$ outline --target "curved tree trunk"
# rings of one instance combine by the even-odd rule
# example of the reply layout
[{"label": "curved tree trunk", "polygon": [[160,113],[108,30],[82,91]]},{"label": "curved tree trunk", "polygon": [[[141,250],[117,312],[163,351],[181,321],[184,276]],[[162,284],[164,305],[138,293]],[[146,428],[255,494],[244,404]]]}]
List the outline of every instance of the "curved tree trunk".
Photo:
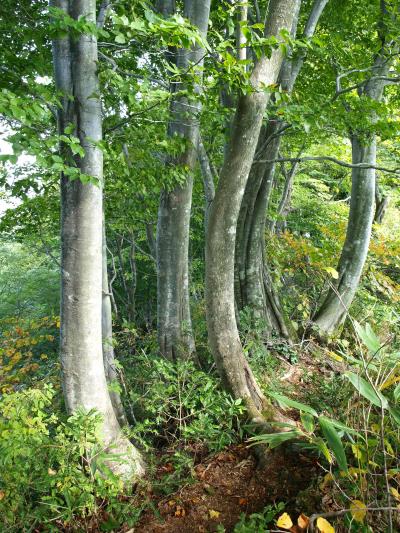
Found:
[{"label": "curved tree trunk", "polygon": [[[262,85],[269,85],[276,83],[283,58],[281,49],[275,49],[269,59],[262,57],[256,64],[250,79],[255,91],[239,97],[237,108],[233,122],[232,134],[226,158],[224,162],[211,210],[206,242],[206,292],[207,322],[210,345],[220,374],[226,386],[236,398],[242,398],[248,410],[250,417],[254,422],[263,423],[274,415],[265,413],[267,402],[258,385],[244,355],[237,328],[235,314],[234,277],[234,263],[236,230],[240,207],[253,159],[269,95],[261,89]],[[296,9],[297,0],[271,0],[266,25],[266,35],[277,35],[283,29],[290,30]]]},{"label": "curved tree trunk", "polygon": [[[351,197],[349,218],[345,242],[342,251],[338,267],[339,277],[337,282],[333,283],[321,307],[318,311],[313,320],[319,331],[324,336],[331,334],[344,320],[355,295],[367,255],[374,216],[375,182],[375,170],[355,168],[352,171],[352,180]],[[352,138],[352,163],[364,163],[372,165],[376,165],[376,142],[375,138],[363,143],[355,134]]]},{"label": "curved tree trunk", "polygon": [[[236,243],[236,298],[239,309],[250,307],[252,315],[257,322],[261,319],[264,324],[264,332],[267,336],[273,331],[277,332],[280,336],[289,340],[294,339],[296,335],[281,306],[279,297],[274,288],[267,261],[265,261],[265,219],[275,174],[275,163],[260,164],[255,162],[247,182],[239,216]],[[257,148],[256,156],[261,155],[265,161],[274,161],[278,157],[281,141],[281,134],[287,126],[281,119],[270,119],[264,132],[260,135]],[[289,95],[292,91],[296,80],[305,59],[304,51],[293,59],[284,61],[279,76],[281,86]],[[329,0],[315,0],[304,31],[304,37],[309,38],[314,34],[318,21],[326,5]],[[295,37],[300,5],[298,4],[293,19],[291,33]]]},{"label": "curved tree trunk", "polygon": [[[163,190],[161,194],[157,228],[157,276],[158,282],[157,297],[158,307],[157,314],[159,347],[162,354],[169,359],[191,357],[195,351],[194,337],[192,331],[189,300],[189,279],[188,264],[189,234],[193,181],[193,174],[197,159],[197,151],[199,131],[198,116],[200,109],[200,102],[178,95],[172,99],[171,116],[168,133],[171,137],[178,135],[186,140],[186,150],[178,160],[171,161],[170,164],[179,165],[188,170],[185,184],[176,186],[172,191]],[[199,2],[192,0],[185,0],[184,14],[203,36],[206,37],[209,17],[210,0]],[[201,76],[202,57],[205,51],[197,45],[191,50],[179,50],[177,54],[177,67],[185,71],[192,62],[198,67],[197,76]],[[177,91],[182,90],[182,85],[176,85],[172,88]]]},{"label": "curved tree trunk", "polygon": [[[332,334],[345,320],[347,313],[356,293],[367,255],[375,212],[376,176],[375,169],[352,168],[352,183],[350,209],[346,236],[338,267],[339,277],[336,283],[332,285],[325,298],[313,321],[320,335],[326,337]],[[371,70],[371,76],[359,94],[373,101],[378,102],[382,99],[385,85],[385,78],[388,74],[393,60],[393,54],[392,43],[387,44],[383,35],[382,40],[383,45],[376,57]],[[364,163],[372,166],[376,166],[376,136],[369,132],[353,132],[351,136],[352,146],[352,159],[354,164]],[[385,2],[382,2],[382,22],[385,15]],[[369,118],[372,123],[377,119],[373,111]],[[386,26],[382,23],[382,29]]]},{"label": "curved tree trunk", "polygon": [[[63,93],[62,107],[59,111],[59,133],[64,134],[67,126],[75,124],[75,133],[85,151],[84,157],[73,157],[65,143],[60,146],[60,152],[66,164],[95,179],[96,183],[84,183],[79,179],[72,181],[64,172],[61,178],[61,272],[61,336],[60,348],[63,388],[67,411],[72,412],[79,408],[87,410],[96,409],[103,417],[102,433],[105,445],[124,456],[127,462],[112,462],[111,467],[114,471],[126,477],[143,475],[144,467],[140,454],[122,434],[108,392],[103,363],[102,328],[102,207],[103,155],[97,144],[102,138],[101,108],[97,72],[97,43],[94,35],[81,34],[79,38],[64,36],[55,39],[53,49],[55,77],[57,89]],[[51,5],[60,9],[75,19],[84,17],[91,22],[95,22],[96,0],[77,0],[72,3],[65,0],[54,0]]]}]

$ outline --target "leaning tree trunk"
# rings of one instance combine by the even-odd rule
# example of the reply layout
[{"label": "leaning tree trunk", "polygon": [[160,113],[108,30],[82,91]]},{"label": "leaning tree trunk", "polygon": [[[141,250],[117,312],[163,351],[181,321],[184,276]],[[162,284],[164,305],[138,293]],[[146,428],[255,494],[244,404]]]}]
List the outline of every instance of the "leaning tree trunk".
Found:
[{"label": "leaning tree trunk", "polygon": [[[337,282],[332,284],[320,308],[313,318],[313,322],[319,334],[322,338],[330,336],[344,321],[356,293],[362,272],[367,256],[375,212],[376,174],[374,167],[376,163],[376,134],[368,132],[355,132],[351,133],[353,164],[366,166],[371,168],[353,168],[350,209],[346,236],[338,267],[339,276]],[[397,44],[390,50],[390,44],[385,44],[385,39],[382,35],[383,46],[376,57],[371,70],[371,76],[359,94],[375,102],[381,101],[386,83],[385,79],[388,75],[393,61],[394,50],[398,50]],[[377,119],[373,111],[369,118],[372,123]],[[385,7],[384,1],[381,5],[384,13]]]},{"label": "leaning tree trunk", "polygon": [[[67,145],[61,143],[60,152],[67,167],[76,167],[83,175],[92,177],[95,182],[83,183],[80,179],[70,180],[67,172],[62,174],[61,181],[61,338],[60,349],[63,387],[66,406],[70,413],[82,408],[88,411],[94,409],[103,416],[102,435],[105,445],[125,457],[126,462],[112,461],[110,465],[115,472],[124,476],[143,475],[144,467],[140,454],[122,434],[108,392],[103,363],[102,328],[102,208],[103,155],[98,145],[102,138],[101,108],[97,72],[97,42],[94,35],[82,34],[78,37],[60,36],[54,40],[53,52],[56,87],[63,94],[58,123],[60,134],[65,135],[67,126],[75,125],[75,132],[85,152],[83,157],[73,157]],[[90,22],[95,23],[96,0],[76,0],[72,3],[65,0],[54,0],[51,4],[75,19],[83,17]]]},{"label": "leaning tree trunk", "polygon": [[[223,381],[234,397],[243,399],[251,419],[256,422],[263,424],[266,418],[274,417],[272,413],[265,414],[268,404],[256,381],[243,352],[236,323],[234,285],[234,265],[236,229],[242,198],[251,167],[264,115],[269,97],[268,93],[262,90],[262,86],[276,83],[283,58],[282,51],[278,48],[273,51],[270,58],[262,57],[255,65],[251,78],[254,91],[239,98],[232,128],[232,133],[227,154],[222,168],[218,185],[211,210],[206,242],[206,293],[207,323],[210,346]],[[266,36],[278,36],[281,30],[290,30],[296,8],[297,0],[271,0],[266,25]]]},{"label": "leaning tree trunk", "polygon": [[[344,320],[356,293],[367,255],[374,216],[375,182],[375,169],[367,169],[353,168],[352,173],[351,204],[346,236],[338,267],[339,276],[337,282],[333,283],[322,305],[313,319],[315,325],[322,336],[329,336]],[[376,162],[376,142],[375,138],[363,141],[355,135],[352,138],[352,164],[362,163],[374,166]]]},{"label": "leaning tree trunk", "polygon": [[[265,131],[259,137],[256,155],[269,163],[259,163],[255,162],[247,182],[239,216],[236,243],[236,268],[235,279],[237,304],[240,309],[247,307],[251,310],[252,315],[256,322],[262,321],[264,333],[268,335],[273,331],[277,332],[280,336],[289,340],[294,339],[296,335],[289,320],[285,315],[273,283],[268,263],[265,259],[265,218],[275,174],[275,165],[273,161],[278,157],[281,141],[281,133],[288,127],[281,119],[271,118],[268,123]],[[281,87],[287,94],[291,93],[305,59],[305,51],[293,59],[284,61],[279,75]],[[326,5],[329,0],[315,0],[305,27],[304,38],[310,38],[314,34],[318,21]],[[295,38],[300,5],[298,3],[290,31]]]},{"label": "leaning tree trunk", "polygon": [[[165,190],[161,192],[157,229],[157,315],[159,347],[162,354],[172,360],[179,358],[191,357],[195,351],[194,337],[192,332],[189,297],[189,279],[188,264],[189,234],[193,181],[193,173],[196,165],[199,130],[198,117],[200,106],[199,101],[179,95],[183,84],[175,84],[173,88],[178,94],[172,98],[171,115],[168,131],[170,137],[179,136],[186,140],[186,148],[182,156],[168,163],[179,166],[187,172],[184,184],[175,186],[172,191]],[[210,5],[210,0],[199,2],[195,0],[185,0],[184,13],[193,26],[197,27],[201,35],[205,38],[207,33]],[[191,63],[196,65],[196,75],[201,78],[204,49],[197,44],[190,50],[179,50],[177,54],[177,67],[185,72]],[[197,93],[200,87],[195,87]]]}]

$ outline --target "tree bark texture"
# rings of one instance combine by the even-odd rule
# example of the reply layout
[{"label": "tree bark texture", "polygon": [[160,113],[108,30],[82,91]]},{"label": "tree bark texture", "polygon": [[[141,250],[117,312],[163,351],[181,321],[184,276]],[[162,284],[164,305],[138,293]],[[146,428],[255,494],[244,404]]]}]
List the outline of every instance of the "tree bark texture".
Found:
[{"label": "tree bark texture", "polygon": [[[107,386],[103,362],[102,323],[102,213],[103,155],[96,143],[102,139],[101,107],[97,74],[97,41],[94,35],[82,34],[77,38],[62,36],[54,40],[53,52],[56,87],[62,94],[62,106],[59,111],[59,134],[65,134],[65,128],[72,124],[85,152],[83,157],[73,157],[66,145],[61,145],[60,150],[66,164],[77,167],[84,174],[90,176],[98,182],[83,184],[80,178],[72,181],[64,173],[61,178],[61,265],[62,269],[61,284],[61,335],[60,349],[63,387],[66,406],[69,413],[81,408],[88,411],[95,408],[103,417],[102,433],[105,445],[126,457],[127,462],[111,462],[110,466],[115,472],[124,476],[142,475],[145,469],[139,453],[121,433],[120,426],[114,412]],[[96,23],[96,0],[53,0],[51,5],[60,9],[75,19],[84,17],[91,22]]]},{"label": "tree bark texture", "polygon": [[[332,284],[320,308],[314,316],[313,321],[321,337],[329,337],[344,321],[357,290],[367,256],[375,212],[376,172],[375,168],[367,169],[353,168],[352,173],[352,181],[349,217],[346,235],[337,270],[339,274],[338,280]],[[391,57],[385,54],[385,43],[375,58],[371,72],[371,76],[360,94],[374,101],[378,102],[382,99],[385,85],[384,77],[388,75],[392,62]],[[351,132],[352,152],[352,163],[364,163],[376,167],[376,134],[369,132],[356,132]],[[373,111],[370,119],[372,123],[377,119]]]},{"label": "tree bark texture", "polygon": [[[264,325],[264,334],[269,335],[273,330],[280,336],[289,340],[295,338],[295,333],[283,311],[279,297],[274,287],[268,263],[265,259],[265,219],[275,175],[275,163],[260,164],[255,162],[251,170],[246,186],[238,221],[238,228],[236,240],[236,268],[235,279],[237,306],[241,309],[249,307],[254,318],[257,322],[261,320]],[[287,126],[282,120],[271,118],[265,130],[261,131],[257,146],[256,157],[260,155],[266,160],[272,161],[278,158],[281,142],[281,134]],[[287,59],[283,61],[279,77],[279,81],[283,90],[291,94],[298,75],[304,62],[305,54],[303,52],[291,60]],[[306,24],[303,37],[309,38],[314,34],[318,21],[328,0],[315,0]],[[297,2],[291,28],[292,37],[296,35],[300,4]]]},{"label": "tree bark texture", "polygon": [[[244,355],[237,328],[235,314],[234,269],[236,229],[242,199],[252,163],[264,115],[269,97],[268,93],[262,90],[263,85],[267,86],[276,83],[283,58],[282,51],[275,48],[270,58],[262,57],[255,65],[251,77],[254,92],[239,97],[233,124],[231,138],[211,210],[206,242],[206,293],[207,323],[210,346],[223,381],[234,397],[243,399],[251,419],[262,424],[265,420],[263,411],[267,408],[266,400],[257,383]],[[278,35],[282,29],[290,30],[297,4],[297,0],[272,0],[269,5],[266,27],[266,35]]]},{"label": "tree bark texture", "polygon": [[[196,350],[192,330],[189,297],[189,268],[188,261],[190,220],[193,182],[193,174],[197,159],[197,148],[198,144],[200,103],[196,99],[184,97],[179,94],[183,84],[175,84],[172,88],[178,95],[172,97],[168,133],[170,137],[179,136],[185,140],[186,148],[180,159],[168,162],[187,169],[186,182],[182,185],[177,185],[171,191],[165,190],[161,192],[157,229],[157,312],[159,351],[168,359],[191,358]],[[210,5],[210,0],[199,2],[192,0],[185,0],[184,14],[204,38],[207,34]],[[192,49],[177,51],[177,67],[183,71],[187,70],[190,64],[196,65],[197,74],[201,79],[204,49],[196,44]],[[199,92],[201,87],[197,86],[194,92]]]}]

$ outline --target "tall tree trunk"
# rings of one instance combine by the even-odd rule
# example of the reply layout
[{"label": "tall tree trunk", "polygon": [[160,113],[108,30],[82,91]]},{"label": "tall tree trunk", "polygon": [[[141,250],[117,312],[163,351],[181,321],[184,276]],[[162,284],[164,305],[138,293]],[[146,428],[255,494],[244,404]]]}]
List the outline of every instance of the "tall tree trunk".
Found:
[{"label": "tall tree trunk", "polygon": [[[239,215],[236,243],[236,293],[237,303],[239,308],[249,307],[256,322],[261,319],[264,324],[264,333],[267,335],[274,331],[284,338],[290,340],[295,337],[295,333],[281,306],[279,297],[275,290],[268,264],[265,260],[265,219],[275,174],[275,163],[260,164],[255,161],[248,179]],[[281,119],[271,118],[265,130],[260,133],[256,154],[268,161],[273,161],[278,157],[281,141],[281,134],[287,126]],[[284,61],[279,76],[282,89],[290,95],[305,58],[306,53],[302,52],[293,59]],[[318,21],[328,0],[315,0],[304,30],[304,37],[309,38],[314,34]],[[300,3],[296,7],[291,30],[292,37],[296,34]]]},{"label": "tall tree trunk", "polygon": [[[376,175],[375,169],[353,168],[350,209],[346,236],[338,266],[339,277],[337,281],[332,284],[320,308],[312,319],[321,337],[326,337],[332,334],[344,321],[356,293],[367,256],[375,211]],[[382,47],[376,57],[371,70],[371,75],[364,88],[358,94],[378,103],[382,99],[385,85],[385,78],[389,73],[393,60],[393,44],[385,43],[384,25],[384,18],[382,18],[381,32]],[[354,164],[376,165],[376,134],[369,132],[356,132],[351,133],[352,151],[352,159]],[[382,16],[385,17],[385,2],[381,2]],[[369,118],[372,123],[377,119],[373,111]],[[395,44],[394,49],[399,49]]]},{"label": "tall tree trunk", "polygon": [[[321,307],[314,318],[314,322],[320,332],[324,335],[330,335],[344,320],[357,289],[368,251],[374,214],[375,182],[375,169],[368,169],[352,168],[352,181],[350,211],[346,237],[338,267],[339,277],[336,283],[333,283]],[[368,142],[362,141],[355,134],[352,138],[352,163],[364,163],[372,165],[376,165],[376,142],[375,137]]]},{"label": "tall tree trunk", "polygon": [[[194,99],[185,97],[178,95],[172,98],[171,115],[168,131],[170,137],[177,135],[185,139],[186,149],[180,158],[169,163],[188,169],[185,183],[174,187],[173,191],[163,190],[161,194],[157,228],[157,307],[158,336],[160,351],[166,358],[173,359],[191,357],[195,351],[191,322],[189,296],[189,272],[188,264],[189,234],[193,181],[193,174],[197,159],[197,151],[199,131],[198,118],[200,103]],[[210,0],[199,2],[192,0],[185,0],[184,14],[204,38],[207,33],[210,5]],[[196,44],[191,50],[178,50],[177,55],[177,66],[184,72],[192,62],[197,68],[197,75],[201,78],[204,49]],[[182,84],[174,85],[173,90],[178,91],[182,89]],[[201,89],[197,87],[197,92]]]},{"label": "tall tree trunk", "polygon": [[[241,202],[253,160],[265,110],[270,96],[260,87],[276,83],[283,58],[282,51],[278,48],[273,51],[270,58],[263,57],[258,60],[251,75],[251,82],[254,89],[252,93],[240,96],[233,122],[232,134],[227,155],[222,168],[218,185],[211,210],[206,242],[206,292],[207,322],[210,345],[219,371],[226,386],[236,398],[243,398],[251,419],[259,423],[264,423],[267,403],[256,381],[243,352],[237,328],[235,314],[234,279],[234,257],[236,230]],[[271,0],[266,23],[266,36],[279,36],[281,29],[290,30],[296,10],[297,0]]]},{"label": "tall tree trunk", "polygon": [[[64,396],[67,410],[73,412],[80,407],[86,410],[96,409],[103,417],[102,433],[105,445],[124,456],[127,462],[112,462],[111,469],[124,476],[140,475],[144,474],[144,466],[139,453],[121,433],[120,426],[114,412],[107,386],[103,362],[102,327],[102,208],[103,155],[97,144],[102,138],[101,108],[97,72],[97,41],[94,35],[82,34],[78,37],[60,36],[54,40],[53,52],[56,87],[63,94],[62,107],[59,111],[59,133],[65,135],[66,126],[75,125],[75,133],[85,151],[84,157],[73,157],[67,145],[61,144],[60,151],[66,164],[77,167],[82,173],[93,177],[98,183],[84,183],[79,179],[72,181],[63,173],[61,180],[61,332],[60,350]],[[62,10],[75,19],[83,16],[90,22],[96,23],[96,0],[53,0],[51,5]]]}]

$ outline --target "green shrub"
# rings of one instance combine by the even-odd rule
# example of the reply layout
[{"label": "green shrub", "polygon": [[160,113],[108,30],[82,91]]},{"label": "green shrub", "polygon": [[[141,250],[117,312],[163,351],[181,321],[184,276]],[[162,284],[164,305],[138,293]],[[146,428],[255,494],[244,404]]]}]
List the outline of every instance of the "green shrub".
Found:
[{"label": "green shrub", "polygon": [[100,508],[108,502],[111,508],[118,505],[117,498],[123,488],[120,481],[111,474],[104,463],[111,457],[102,447],[99,432],[102,417],[94,412],[78,412],[62,421],[52,410],[55,393],[52,387],[47,386],[42,389],[28,389],[24,391],[5,395],[0,403],[0,513],[2,525],[1,531],[28,531],[36,524],[40,524],[47,530],[59,530],[60,525],[64,526],[91,516],[91,520],[99,514]]}]

